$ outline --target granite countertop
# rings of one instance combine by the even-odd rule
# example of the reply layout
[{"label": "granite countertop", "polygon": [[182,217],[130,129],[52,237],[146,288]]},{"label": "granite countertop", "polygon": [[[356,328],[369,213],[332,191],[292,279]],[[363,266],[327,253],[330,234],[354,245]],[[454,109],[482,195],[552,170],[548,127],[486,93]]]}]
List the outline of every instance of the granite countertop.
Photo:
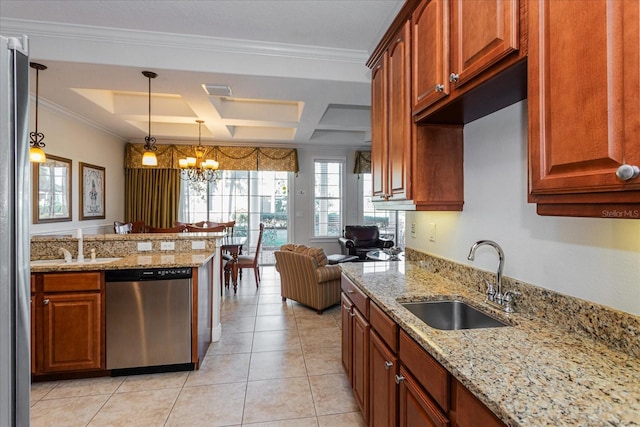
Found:
[{"label": "granite countertop", "polygon": [[[553,324],[517,313],[507,314],[496,310],[483,303],[484,295],[429,271],[427,265],[419,262],[375,262],[342,264],[343,272],[427,351],[501,419],[510,426],[566,425],[571,426],[640,426],[640,360],[628,354],[610,349],[601,343],[567,331]],[[453,298],[466,302],[510,324],[510,327],[449,331],[430,328],[397,302]]]},{"label": "granite countertop", "polygon": [[200,267],[214,257],[215,252],[209,251],[188,251],[190,252],[168,253],[160,253],[154,252],[130,254],[122,256],[121,259],[105,263],[99,263],[91,262],[90,257],[85,257],[85,263],[71,263],[67,264],[63,263],[55,265],[36,265],[32,264],[30,268],[31,273],[74,271],[114,270],[123,269],[150,268],[196,267]]}]

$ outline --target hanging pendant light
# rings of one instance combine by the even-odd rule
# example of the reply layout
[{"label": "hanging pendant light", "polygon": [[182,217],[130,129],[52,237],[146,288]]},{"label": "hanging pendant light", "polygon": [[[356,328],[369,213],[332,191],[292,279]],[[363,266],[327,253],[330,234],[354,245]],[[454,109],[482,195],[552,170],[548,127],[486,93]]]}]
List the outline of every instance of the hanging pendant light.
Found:
[{"label": "hanging pendant light", "polygon": [[145,138],[144,153],[142,159],[142,165],[147,166],[157,166],[157,158],[155,152],[157,149],[156,143],[156,139],[151,135],[151,79],[156,78],[157,74],[153,72],[149,71],[143,71],[142,74],[147,77],[149,82],[148,97],[148,109],[149,113],[148,128],[148,134]]},{"label": "hanging pendant light", "polygon": [[198,145],[194,147],[195,157],[188,157],[179,159],[179,166],[181,169],[181,178],[185,180],[189,180],[193,182],[215,182],[219,177],[217,170],[219,165],[217,161],[213,159],[207,159],[204,157],[205,153],[205,148],[201,142],[201,127],[204,122],[203,120],[196,120],[199,126],[199,130]]},{"label": "hanging pendant light", "polygon": [[39,71],[48,69],[45,65],[33,62],[30,62],[30,67],[36,69],[36,94],[35,117],[35,131],[30,132],[30,144],[29,158],[32,163],[44,163],[46,160],[46,155],[42,148],[46,146],[43,141],[44,137],[44,134],[38,131],[39,91]]}]

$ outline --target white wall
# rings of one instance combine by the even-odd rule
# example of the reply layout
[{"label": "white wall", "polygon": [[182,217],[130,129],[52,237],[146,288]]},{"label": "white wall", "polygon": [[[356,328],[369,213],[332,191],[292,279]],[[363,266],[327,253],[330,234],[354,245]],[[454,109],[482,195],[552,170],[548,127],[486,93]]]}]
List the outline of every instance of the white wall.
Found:
[{"label": "white wall", "polygon": [[[65,112],[60,111],[43,104],[42,99],[39,106],[38,130],[44,134],[45,153],[71,159],[72,163],[72,221],[37,224],[31,224],[31,234],[74,234],[78,228],[82,228],[85,234],[112,232],[114,220],[124,220],[124,152],[125,142],[120,139]],[[105,219],[79,221],[79,162],[105,167],[105,186],[106,206]],[[35,129],[35,102],[31,102],[30,130]]]},{"label": "white wall", "polygon": [[[406,246],[438,256],[486,270],[495,272],[498,262],[496,252],[487,246],[477,251],[475,263],[466,259],[470,247],[476,240],[489,239],[498,242],[505,252],[505,275],[531,284],[601,304],[640,316],[640,221],[627,219],[549,217],[537,216],[534,204],[527,203],[527,105],[524,101],[467,125],[464,132],[464,168],[465,202],[463,212],[412,212],[407,215]],[[429,223],[436,223],[436,243],[429,242],[427,236]],[[416,237],[412,237],[410,231],[412,221],[417,226]]]}]

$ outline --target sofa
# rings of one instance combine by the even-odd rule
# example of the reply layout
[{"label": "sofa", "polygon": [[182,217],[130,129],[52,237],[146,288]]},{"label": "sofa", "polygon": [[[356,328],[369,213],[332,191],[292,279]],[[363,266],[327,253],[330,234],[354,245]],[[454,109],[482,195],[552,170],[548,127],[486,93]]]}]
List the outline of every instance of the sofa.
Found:
[{"label": "sofa", "polygon": [[361,260],[366,260],[366,254],[370,251],[386,249],[394,246],[393,239],[380,238],[379,230],[376,225],[348,225],[344,227],[343,236],[339,238],[339,241],[343,255],[352,255],[357,256]]},{"label": "sofa", "polygon": [[340,303],[341,285],[341,267],[337,265],[328,265],[326,255],[322,248],[315,248],[292,244],[282,245],[279,250],[274,252],[276,262],[275,266],[281,277],[281,292],[282,300],[291,299],[316,310],[319,315],[327,308]]}]

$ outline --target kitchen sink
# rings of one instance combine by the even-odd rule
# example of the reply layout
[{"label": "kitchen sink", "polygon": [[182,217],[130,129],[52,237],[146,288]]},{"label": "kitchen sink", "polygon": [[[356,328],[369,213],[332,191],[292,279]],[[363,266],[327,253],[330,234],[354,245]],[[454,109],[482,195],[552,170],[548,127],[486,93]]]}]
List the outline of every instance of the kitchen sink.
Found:
[{"label": "kitchen sink", "polygon": [[487,328],[508,326],[507,324],[485,314],[471,306],[461,301],[452,300],[440,301],[430,301],[401,303],[401,305],[407,309],[428,325],[437,329],[448,330]]},{"label": "kitchen sink", "polygon": [[106,257],[104,258],[97,258],[94,260],[89,259],[91,258],[86,259],[82,262],[75,260],[66,263],[64,259],[38,260],[30,261],[30,266],[47,266],[68,265],[91,264],[102,264],[114,262],[122,259],[122,257]]}]

